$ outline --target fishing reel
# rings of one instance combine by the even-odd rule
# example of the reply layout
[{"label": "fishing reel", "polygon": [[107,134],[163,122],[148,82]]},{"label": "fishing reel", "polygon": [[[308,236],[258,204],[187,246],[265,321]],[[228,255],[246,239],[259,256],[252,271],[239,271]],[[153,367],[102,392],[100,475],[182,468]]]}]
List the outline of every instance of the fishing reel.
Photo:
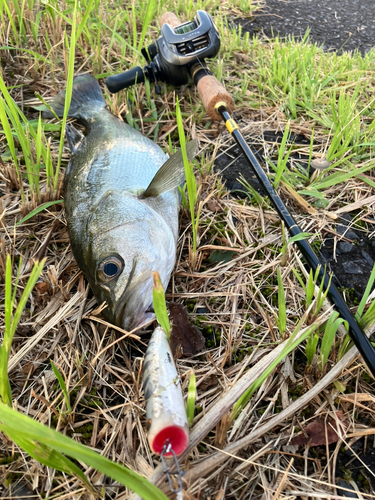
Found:
[{"label": "fishing reel", "polygon": [[107,77],[106,84],[110,92],[114,93],[147,79],[155,83],[155,91],[160,94],[160,89],[156,82],[163,82],[175,86],[187,84],[192,76],[195,84],[197,84],[200,76],[211,74],[204,64],[205,58],[214,58],[220,50],[220,39],[219,34],[210,16],[205,11],[199,10],[193,20],[176,26],[175,19],[166,18],[161,28],[161,36],[153,43],[141,51],[148,64],[143,69],[139,66],[120,74]]}]

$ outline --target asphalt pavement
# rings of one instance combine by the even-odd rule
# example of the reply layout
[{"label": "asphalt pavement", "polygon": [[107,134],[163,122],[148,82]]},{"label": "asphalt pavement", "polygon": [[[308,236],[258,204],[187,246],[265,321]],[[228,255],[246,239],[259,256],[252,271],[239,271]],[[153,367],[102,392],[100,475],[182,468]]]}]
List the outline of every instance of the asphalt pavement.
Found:
[{"label": "asphalt pavement", "polygon": [[261,12],[257,12],[252,19],[244,19],[238,20],[245,31],[252,33],[263,32],[266,36],[271,38],[278,35],[282,38],[292,34],[299,38],[304,36],[306,30],[310,28],[310,41],[316,42],[326,50],[334,50],[339,52],[359,50],[363,55],[375,46],[375,0],[265,0],[265,5]]}]

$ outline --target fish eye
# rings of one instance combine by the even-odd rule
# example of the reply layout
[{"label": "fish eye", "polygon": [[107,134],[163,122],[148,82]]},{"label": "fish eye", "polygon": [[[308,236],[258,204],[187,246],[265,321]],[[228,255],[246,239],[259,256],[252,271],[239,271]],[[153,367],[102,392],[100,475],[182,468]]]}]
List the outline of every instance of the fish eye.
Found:
[{"label": "fish eye", "polygon": [[101,261],[98,267],[98,277],[100,281],[107,282],[115,278],[120,274],[123,269],[123,262],[118,257],[112,256],[106,258]]}]

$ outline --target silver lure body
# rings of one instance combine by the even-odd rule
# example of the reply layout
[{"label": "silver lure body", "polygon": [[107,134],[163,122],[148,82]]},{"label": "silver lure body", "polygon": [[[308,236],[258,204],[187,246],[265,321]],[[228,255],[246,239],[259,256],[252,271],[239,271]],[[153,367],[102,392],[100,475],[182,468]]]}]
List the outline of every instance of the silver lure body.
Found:
[{"label": "silver lure body", "polygon": [[187,447],[189,435],[189,430],[187,416],[182,393],[181,384],[177,372],[170,347],[165,332],[161,327],[157,327],[154,331],[147,348],[144,361],[144,375],[143,380],[146,403],[146,416],[148,424],[148,439],[151,449],[156,453],[161,453],[165,446],[169,444],[177,455],[181,454]]}]

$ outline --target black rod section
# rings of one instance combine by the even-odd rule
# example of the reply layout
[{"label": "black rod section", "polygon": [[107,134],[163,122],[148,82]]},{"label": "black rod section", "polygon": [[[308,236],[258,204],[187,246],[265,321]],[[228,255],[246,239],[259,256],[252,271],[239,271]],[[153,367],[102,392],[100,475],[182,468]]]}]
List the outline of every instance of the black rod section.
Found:
[{"label": "black rod section", "polygon": [[[318,275],[318,284],[323,283],[324,290],[328,290],[328,296],[336,308],[341,317],[348,322],[349,328],[349,334],[362,357],[375,379],[375,350],[370,341],[356,320],[334,283],[330,282],[329,277],[321,265],[315,253],[307,240],[301,240],[295,242],[306,261],[310,269],[314,272],[320,267]],[[225,123],[229,122],[228,129],[241,149],[243,154],[248,161],[259,181],[273,204],[281,219],[285,224],[291,236],[299,234],[302,232],[278,195],[252,152],[247,144],[236,123],[231,117],[225,105],[221,105],[217,110],[222,117]]]}]

